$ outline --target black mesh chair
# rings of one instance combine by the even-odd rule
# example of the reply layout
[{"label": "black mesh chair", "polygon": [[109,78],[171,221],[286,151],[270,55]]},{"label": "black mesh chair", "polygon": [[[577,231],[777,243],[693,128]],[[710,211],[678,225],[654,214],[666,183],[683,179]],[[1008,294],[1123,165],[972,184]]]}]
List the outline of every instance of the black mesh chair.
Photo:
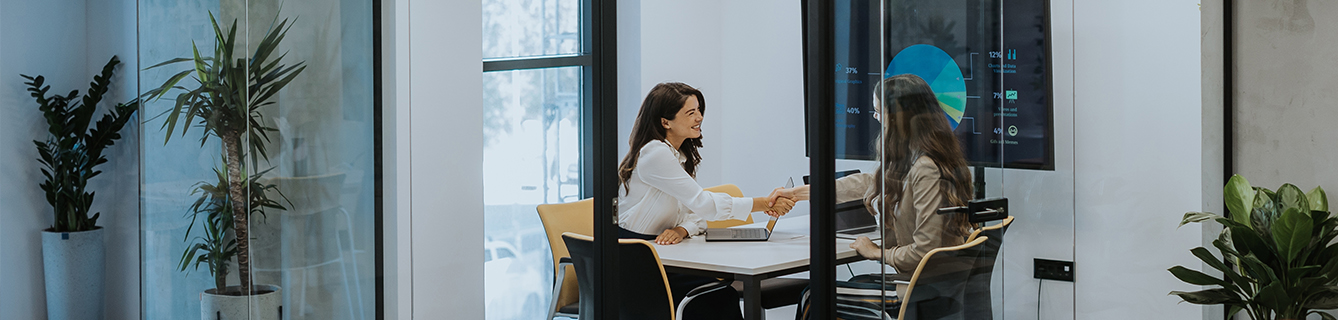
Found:
[{"label": "black mesh chair", "polygon": [[975,261],[970,275],[968,279],[966,291],[963,298],[966,319],[993,319],[991,290],[992,274],[998,255],[1003,243],[1005,233],[1016,217],[1010,216],[1003,219],[999,224],[983,227],[973,232],[968,239],[973,240],[980,236],[988,238],[982,245],[981,254]]},{"label": "black mesh chair", "polygon": [[[691,290],[676,308],[673,302],[673,296],[662,264],[653,246],[645,240],[620,239],[618,256],[619,264],[618,273],[619,319],[640,320],[679,320],[684,309],[693,299],[701,295],[729,288],[730,281],[718,281],[705,284]],[[593,286],[594,272],[593,268],[595,247],[592,237],[569,232],[561,234],[574,264],[580,295],[580,310],[594,310]],[[581,318],[589,318],[589,312],[581,312]]]}]

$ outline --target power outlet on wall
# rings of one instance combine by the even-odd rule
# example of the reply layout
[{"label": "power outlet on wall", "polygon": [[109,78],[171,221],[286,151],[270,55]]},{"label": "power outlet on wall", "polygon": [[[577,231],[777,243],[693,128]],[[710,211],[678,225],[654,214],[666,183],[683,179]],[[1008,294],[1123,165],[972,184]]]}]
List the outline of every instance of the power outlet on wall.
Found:
[{"label": "power outlet on wall", "polygon": [[1034,278],[1074,282],[1074,265],[1072,261],[1063,261],[1034,258]]}]

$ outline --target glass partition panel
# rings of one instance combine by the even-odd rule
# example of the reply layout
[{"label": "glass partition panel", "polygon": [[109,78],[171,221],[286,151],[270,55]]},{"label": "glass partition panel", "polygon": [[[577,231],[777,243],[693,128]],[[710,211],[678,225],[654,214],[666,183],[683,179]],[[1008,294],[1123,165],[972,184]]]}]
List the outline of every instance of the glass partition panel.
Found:
[{"label": "glass partition panel", "polygon": [[1010,0],[997,4],[1002,12],[1001,49],[992,61],[1002,77],[998,100],[999,139],[1002,143],[1001,158],[1004,169],[990,169],[1002,173],[1001,188],[987,188],[1009,199],[1009,214],[1014,220],[1007,231],[996,268],[995,295],[1007,295],[1007,300],[994,300],[995,315],[1007,319],[1074,318],[1074,230],[1075,204],[1073,118],[1071,72],[1056,72],[1057,63],[1052,51],[1050,0]]},{"label": "glass partition panel", "polygon": [[[837,314],[875,319],[903,315],[905,319],[936,318],[1003,318],[1006,270],[1001,262],[1007,209],[1008,173],[1017,170],[1053,170],[1054,165],[1049,137],[1049,110],[1026,106],[1025,121],[1017,121],[1017,91],[1027,90],[1007,86],[1018,68],[1017,54],[1044,41],[1006,45],[1005,29],[1014,18],[998,0],[923,1],[917,0],[833,0],[835,82],[833,86],[837,158],[874,160],[868,171],[841,177],[837,182],[837,226],[841,228],[842,214],[853,210],[872,217],[873,232],[851,235],[838,229],[837,237],[847,237],[860,258],[871,260],[847,264],[838,280]],[[1026,95],[1036,97],[1048,95],[1047,81],[1033,82]],[[1048,72],[1041,64],[1029,64],[1027,71]],[[1019,146],[1018,136],[1036,135]],[[1048,108],[1045,97],[1033,102]],[[1025,147],[1028,153],[1007,151]],[[1071,252],[1072,238],[1066,239]]]},{"label": "glass partition panel", "polygon": [[[363,0],[330,0],[298,2],[260,1],[145,1],[139,2],[139,54],[142,67],[140,89],[152,100],[144,105],[146,141],[166,141],[143,145],[142,253],[143,304],[144,318],[183,319],[368,319],[376,316],[376,226],[375,119],[372,1]],[[235,299],[239,295],[250,295],[254,299]]]}]

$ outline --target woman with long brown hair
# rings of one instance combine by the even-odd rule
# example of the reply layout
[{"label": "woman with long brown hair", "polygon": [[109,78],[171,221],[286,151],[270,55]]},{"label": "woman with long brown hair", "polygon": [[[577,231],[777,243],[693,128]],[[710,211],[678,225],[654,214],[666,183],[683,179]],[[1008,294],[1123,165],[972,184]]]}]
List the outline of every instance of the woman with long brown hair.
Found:
[{"label": "woman with long brown hair", "polygon": [[695,180],[696,169],[701,160],[698,150],[702,145],[701,125],[706,106],[701,91],[682,83],[670,82],[656,85],[647,95],[637,116],[629,142],[631,148],[619,166],[619,176],[622,189],[618,201],[618,222],[624,238],[652,238],[659,244],[675,244],[690,236],[703,233],[706,228],[706,220],[745,219],[753,212],[769,211],[784,214],[793,206],[793,201],[785,200],[769,205],[768,197],[736,198],[724,193],[705,191]]},{"label": "woman with long brown hair", "polygon": [[[936,248],[963,244],[971,226],[964,215],[941,215],[936,212],[938,208],[965,205],[971,198],[973,186],[967,162],[949,123],[929,85],[920,77],[908,73],[887,78],[875,84],[873,100],[875,108],[874,117],[882,123],[879,159],[880,167],[873,172],[856,174],[837,179],[837,203],[862,199],[870,213],[881,213],[887,235],[886,248],[881,248],[865,236],[850,245],[863,257],[884,262],[900,272],[912,272],[926,253]],[[808,200],[808,185],[788,189],[779,189],[772,193],[772,199],[786,198]]]},{"label": "woman with long brown hair", "polygon": [[[671,82],[656,85],[647,95],[636,118],[629,141],[630,149],[618,168],[621,189],[618,200],[619,238],[652,240],[661,245],[675,244],[690,236],[702,234],[706,228],[706,219],[716,220],[731,219],[744,220],[753,212],[765,211],[772,215],[785,214],[795,203],[788,199],[781,199],[770,206],[768,197],[736,198],[727,194],[705,191],[695,180],[696,169],[702,158],[698,150],[702,145],[701,125],[705,111],[705,102],[701,91],[682,83]],[[737,292],[727,287],[695,298],[684,311],[683,319],[741,319]],[[677,305],[687,292],[698,286],[716,281],[716,279],[680,274],[668,274],[668,280]]]}]

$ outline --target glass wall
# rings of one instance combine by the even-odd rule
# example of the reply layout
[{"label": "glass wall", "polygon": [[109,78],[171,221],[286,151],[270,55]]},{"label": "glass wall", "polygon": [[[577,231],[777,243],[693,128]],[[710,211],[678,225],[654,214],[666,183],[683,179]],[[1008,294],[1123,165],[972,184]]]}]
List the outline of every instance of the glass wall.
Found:
[{"label": "glass wall", "polygon": [[483,0],[483,39],[484,163],[485,243],[484,247],[485,301],[487,319],[541,319],[548,315],[554,279],[554,262],[548,236],[536,211],[536,205],[572,202],[583,199],[587,162],[585,118],[588,108],[589,57],[583,47],[584,11],[580,0]]},{"label": "glass wall", "polygon": [[[838,241],[837,290],[856,288],[875,289],[882,294],[837,293],[837,314],[855,318],[880,318],[877,308],[896,318],[903,311],[907,318],[981,317],[1029,319],[1072,316],[1072,269],[1062,267],[1073,260],[1074,185],[1072,132],[1071,106],[1056,108],[1047,1],[1004,1],[833,0],[835,84],[832,90],[837,159],[876,160],[871,169],[837,181],[836,222],[839,239],[850,218],[844,215],[858,207],[841,203],[862,202],[872,212],[879,230],[866,240]],[[853,242],[861,257],[882,263],[856,262],[843,267],[840,256],[846,242]],[[1035,259],[1054,260],[1059,266],[1050,268]],[[865,300],[878,295],[897,299]],[[1033,272],[1039,268],[1061,272]],[[850,193],[852,187],[867,192]]]},{"label": "glass wall", "polygon": [[[260,319],[370,319],[376,316],[376,219],[375,116],[372,0],[270,1],[214,0],[190,1],[141,0],[138,7],[140,91],[152,99],[143,105],[145,117],[142,152],[141,244],[142,312],[145,319],[241,318]],[[242,292],[240,287],[250,287],[253,299],[241,299],[239,313],[227,296]]]}]

